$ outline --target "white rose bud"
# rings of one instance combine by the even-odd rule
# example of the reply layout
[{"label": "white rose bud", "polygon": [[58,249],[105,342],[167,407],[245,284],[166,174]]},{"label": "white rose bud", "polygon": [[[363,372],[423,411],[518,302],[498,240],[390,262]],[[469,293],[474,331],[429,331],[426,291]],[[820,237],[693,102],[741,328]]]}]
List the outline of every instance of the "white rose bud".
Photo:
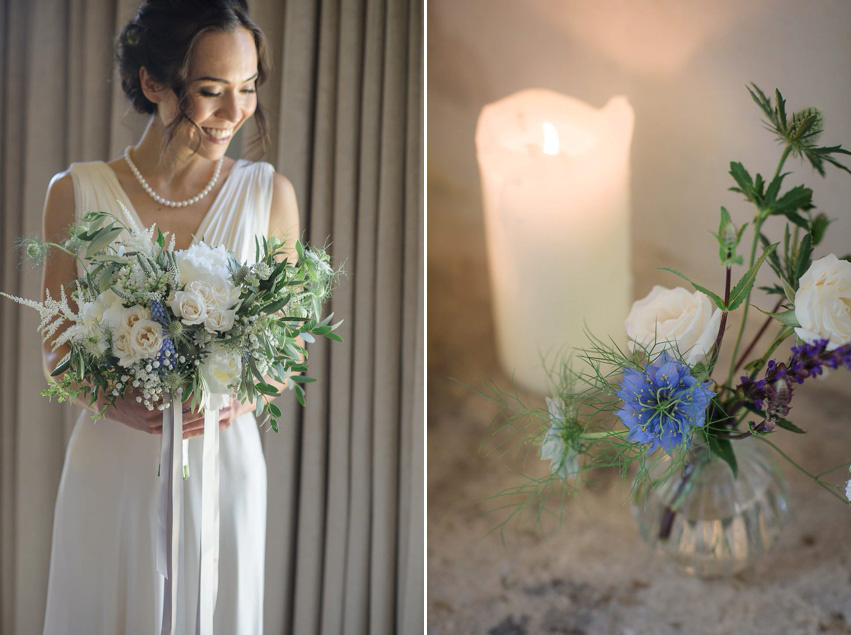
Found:
[{"label": "white rose bud", "polygon": [[829,255],[815,261],[799,280],[799,287],[795,296],[795,315],[800,327],[795,329],[796,334],[804,341],[811,344],[820,339],[828,339],[827,351],[851,343],[851,262],[840,260],[833,254]]},{"label": "white rose bud", "polygon": [[630,350],[634,351],[639,344],[649,350],[655,341],[657,345],[650,353],[655,353],[667,348],[676,348],[687,365],[693,365],[705,359],[711,350],[719,330],[721,313],[707,296],[699,292],[691,293],[683,288],[669,289],[656,285],[646,297],[635,302],[625,322]]},{"label": "white rose bud", "polygon": [[129,339],[130,344],[141,358],[148,358],[155,357],[159,352],[162,346],[163,340],[163,335],[162,328],[160,324],[151,320],[145,320],[143,319],[136,322],[130,331]]},{"label": "white rose bud", "polygon": [[176,316],[180,317],[182,322],[187,325],[200,324],[206,320],[207,316],[207,305],[202,295],[194,291],[188,290],[176,292],[169,305]]}]

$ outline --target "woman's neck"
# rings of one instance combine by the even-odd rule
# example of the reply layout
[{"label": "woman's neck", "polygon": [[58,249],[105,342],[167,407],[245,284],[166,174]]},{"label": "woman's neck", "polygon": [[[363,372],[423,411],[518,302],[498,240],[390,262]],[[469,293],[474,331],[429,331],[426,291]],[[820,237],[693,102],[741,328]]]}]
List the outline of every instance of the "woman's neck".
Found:
[{"label": "woman's neck", "polygon": [[184,140],[188,137],[185,130],[180,131],[163,153],[163,141],[165,137],[165,127],[156,115],[152,115],[144,132],[138,143],[131,149],[132,159],[148,183],[157,191],[174,193],[191,192],[208,183],[216,163],[193,152]]}]

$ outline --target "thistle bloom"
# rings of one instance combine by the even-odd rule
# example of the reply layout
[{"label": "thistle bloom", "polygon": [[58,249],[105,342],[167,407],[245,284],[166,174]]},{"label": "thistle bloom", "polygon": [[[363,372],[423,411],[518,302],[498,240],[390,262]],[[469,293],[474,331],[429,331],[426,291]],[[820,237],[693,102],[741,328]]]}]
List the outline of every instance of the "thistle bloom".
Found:
[{"label": "thistle bloom", "polygon": [[617,395],[624,403],[624,407],[616,414],[629,430],[627,440],[643,444],[650,444],[648,455],[662,447],[670,456],[678,446],[691,443],[690,436],[691,428],[704,426],[707,406],[716,393],[709,390],[709,382],[701,383],[691,375],[690,368],[664,352],[657,360],[647,366],[643,372],[629,369],[624,370],[624,378]]}]

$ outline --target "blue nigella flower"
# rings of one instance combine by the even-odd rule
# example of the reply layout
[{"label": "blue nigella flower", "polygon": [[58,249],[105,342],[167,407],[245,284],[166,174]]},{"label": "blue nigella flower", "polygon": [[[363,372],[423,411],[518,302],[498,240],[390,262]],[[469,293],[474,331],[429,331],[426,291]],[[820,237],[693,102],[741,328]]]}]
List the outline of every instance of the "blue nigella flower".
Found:
[{"label": "blue nigella flower", "polygon": [[656,361],[646,367],[644,372],[626,369],[621,387],[617,394],[625,406],[616,414],[630,431],[627,436],[628,440],[643,444],[651,444],[648,453],[653,453],[661,446],[670,456],[678,446],[690,442],[690,428],[704,426],[707,406],[716,393],[709,390],[709,381],[701,384],[691,374],[689,367],[664,352]]}]

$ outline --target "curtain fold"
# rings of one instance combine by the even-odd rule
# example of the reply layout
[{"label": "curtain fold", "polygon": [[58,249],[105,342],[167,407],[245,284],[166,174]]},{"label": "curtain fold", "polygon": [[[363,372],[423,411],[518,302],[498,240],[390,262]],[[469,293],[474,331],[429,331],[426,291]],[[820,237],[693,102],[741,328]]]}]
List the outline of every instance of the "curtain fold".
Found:
[{"label": "curtain fold", "polygon": [[[269,0],[251,2],[252,16],[267,35],[273,72],[260,94],[272,129],[272,145],[266,158],[293,182],[299,200],[303,239],[320,244],[330,241],[329,251],[345,273],[330,305],[345,343],[330,345],[323,340],[310,345],[310,374],[320,381],[307,386],[307,408],[299,407],[291,393],[283,397],[281,431],[262,433],[269,479],[265,607],[266,633],[419,633],[423,624],[423,168],[423,9],[421,0]],[[0,6],[0,236],[3,247],[1,290],[33,298],[40,293],[40,272],[23,264],[12,244],[21,235],[40,233],[42,201],[50,178],[73,162],[116,157],[140,135],[146,120],[130,112],[113,72],[111,56],[114,36],[136,9],[136,0],[9,0]],[[42,627],[54,502],[75,409],[44,400],[39,339],[31,311],[2,299],[0,311],[0,632],[37,633]]]}]

